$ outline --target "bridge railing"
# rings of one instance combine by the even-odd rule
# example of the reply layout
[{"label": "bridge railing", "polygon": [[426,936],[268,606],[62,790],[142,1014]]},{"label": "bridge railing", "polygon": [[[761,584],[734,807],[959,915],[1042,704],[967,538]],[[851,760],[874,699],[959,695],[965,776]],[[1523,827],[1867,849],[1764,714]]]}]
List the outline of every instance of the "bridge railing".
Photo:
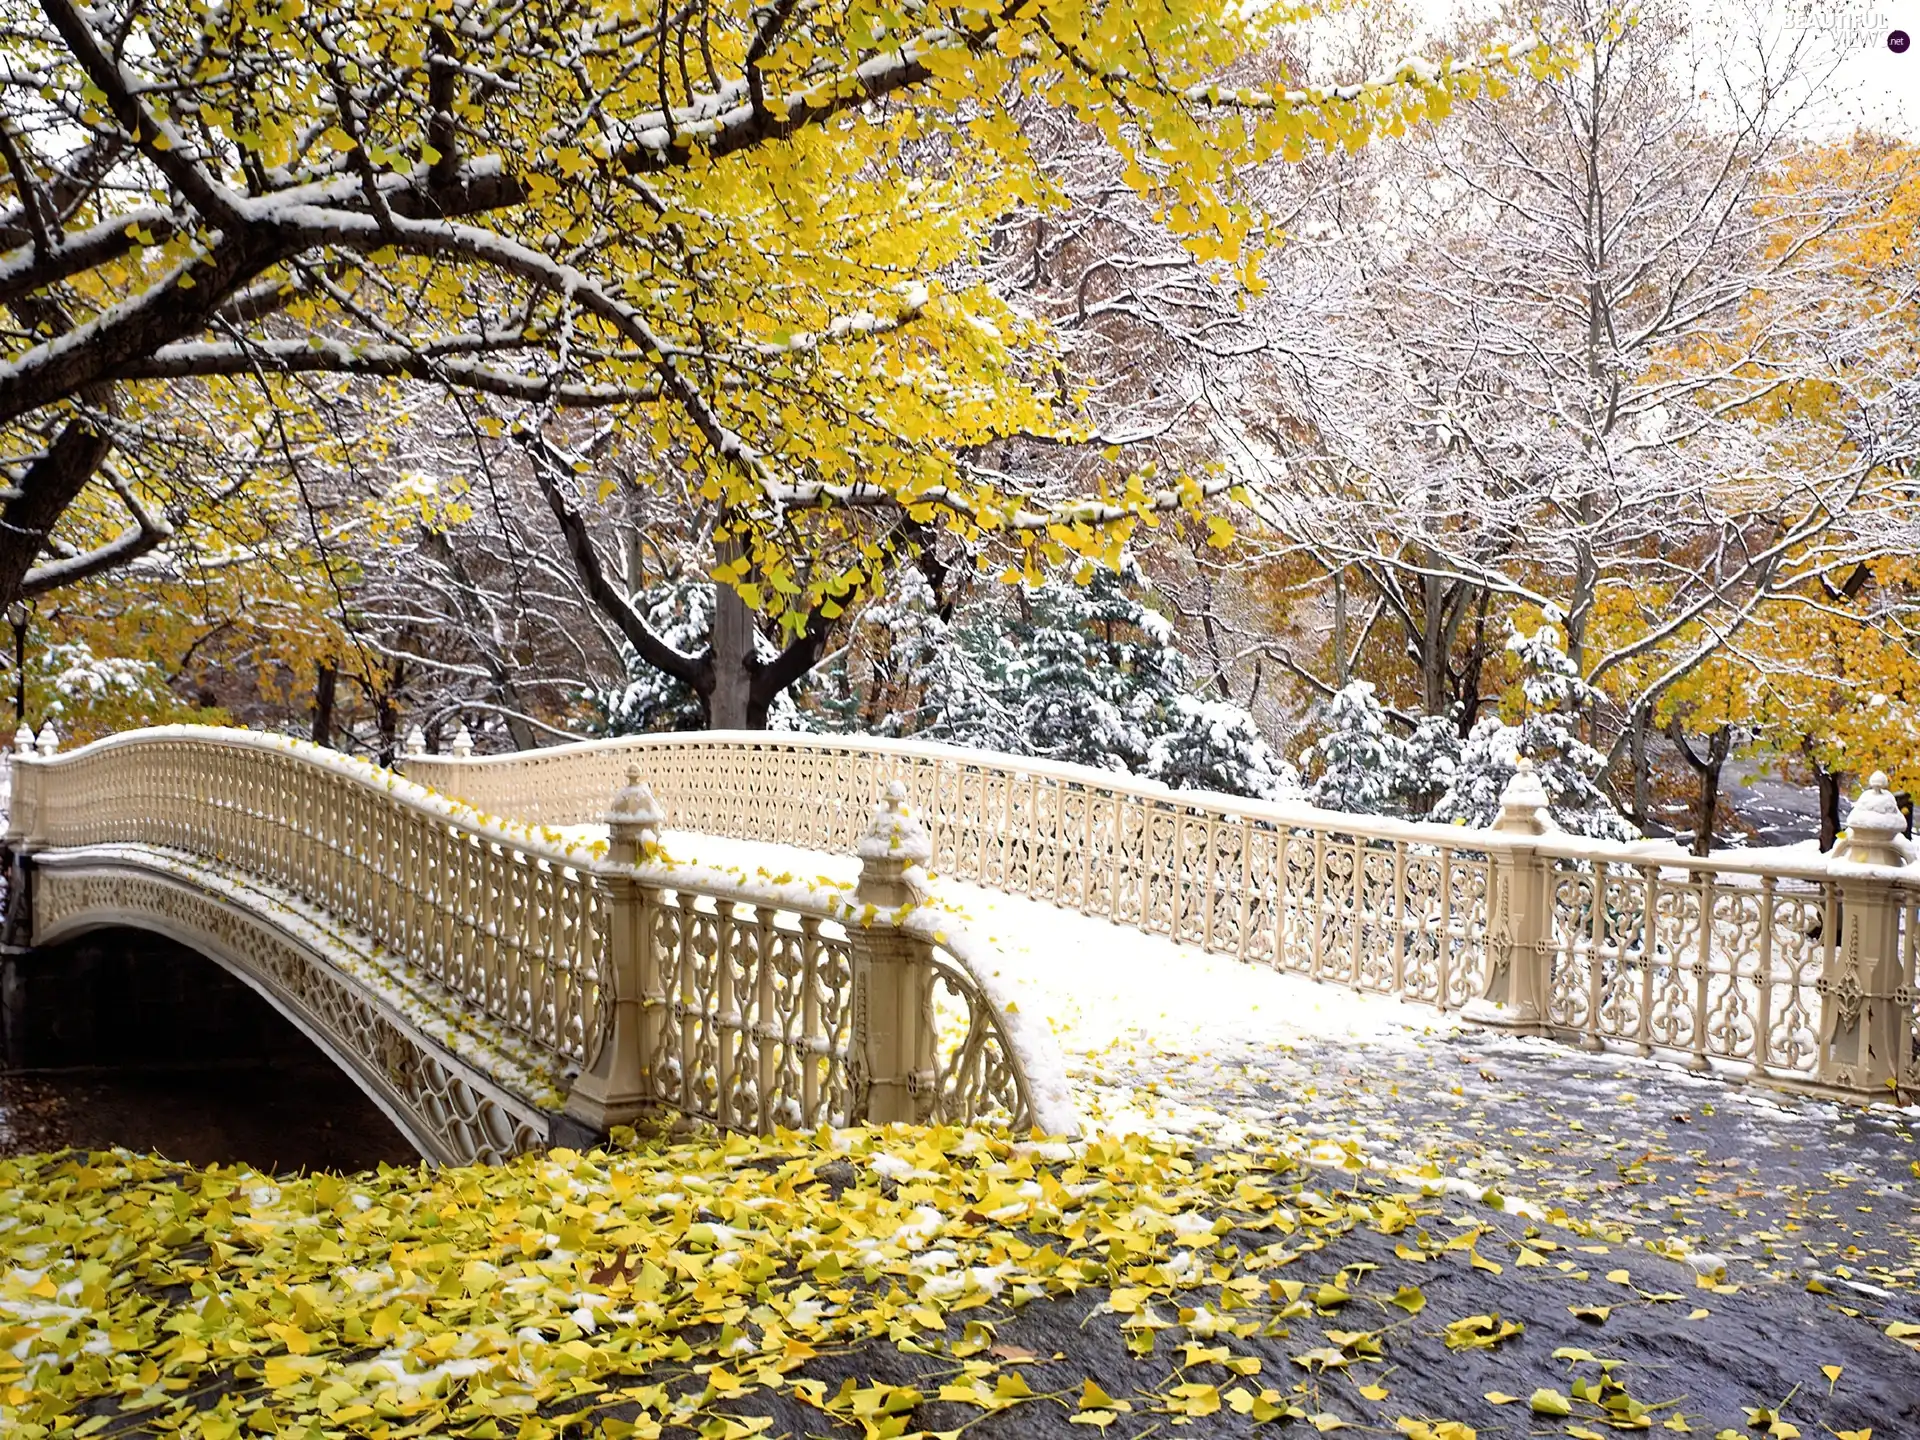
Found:
[{"label": "bridge railing", "polygon": [[1920,1096],[1920,877],[1898,808],[1879,780],[1855,807],[1853,832],[1835,857],[1759,849],[1695,857],[1668,843],[1602,843],[1553,831],[1529,776],[1489,830],[1399,821],[1169,789],[1109,772],[912,741],[757,732],[713,732],[586,742],[495,758],[408,754],[406,772],[437,790],[502,813],[531,813],[550,824],[584,823],[614,777],[636,764],[678,828],[828,851],[846,848],[869,795],[890,780],[901,784],[930,831],[931,869],[945,876],[1063,906],[1206,949],[1351,988],[1384,993],[1588,1045],[1677,1054],[1694,1066],[1857,1097]]},{"label": "bridge railing", "polygon": [[113,736],[65,755],[24,749],[12,757],[14,804],[6,841],[17,856],[52,849],[143,847],[192,860],[213,884],[223,872],[258,881],[415,968],[486,1021],[553,1054],[581,1073],[567,1109],[597,1129],[664,1109],[744,1129],[897,1119],[965,1121],[996,1113],[1022,1127],[1071,1130],[1076,1124],[1050,1043],[998,1003],[974,972],[971,941],[918,907],[913,818],[897,803],[871,821],[894,838],[846,893],[670,864],[652,842],[644,793],[608,784],[599,811],[615,800],[611,843],[571,842],[548,827],[494,818],[388,771],[288,738],[204,727],[168,727]]}]

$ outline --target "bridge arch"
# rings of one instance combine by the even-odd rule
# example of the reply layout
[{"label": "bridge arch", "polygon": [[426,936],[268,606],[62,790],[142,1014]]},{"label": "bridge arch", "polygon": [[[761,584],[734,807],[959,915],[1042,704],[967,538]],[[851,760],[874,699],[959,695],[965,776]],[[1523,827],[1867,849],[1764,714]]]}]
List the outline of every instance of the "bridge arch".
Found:
[{"label": "bridge arch", "polygon": [[341,967],[343,936],[326,934],[279,898],[240,893],[247,887],[228,885],[226,895],[205,888],[206,878],[177,874],[183,867],[130,854],[115,858],[50,855],[31,865],[35,948],[49,947],[112,927],[164,936],[200,954],[247,985],[347,1075],[423,1158],[439,1163],[496,1161],[548,1140],[546,1117],[440,1047]]}]

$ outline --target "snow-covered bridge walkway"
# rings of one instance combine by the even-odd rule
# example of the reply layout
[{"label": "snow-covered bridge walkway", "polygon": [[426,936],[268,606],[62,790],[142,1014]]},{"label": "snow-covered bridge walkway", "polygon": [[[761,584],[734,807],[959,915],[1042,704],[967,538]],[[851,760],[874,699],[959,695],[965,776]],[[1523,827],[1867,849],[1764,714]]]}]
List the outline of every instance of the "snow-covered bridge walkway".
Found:
[{"label": "snow-covered bridge walkway", "polygon": [[[589,742],[501,757],[407,755],[407,774],[482,809],[562,827],[595,823],[630,769],[651,789],[670,826],[694,833],[839,856],[851,853],[881,788],[897,784],[927,832],[932,874],[979,887],[974,912],[1001,896],[1041,901],[1004,925],[1003,943],[1051,934],[1062,912],[1111,921],[1107,946],[1133,948],[1125,932],[1172,939],[1194,951],[1574,1043],[1585,1049],[1674,1057],[1698,1072],[1874,1102],[1920,1098],[1920,859],[1883,777],[1873,776],[1833,857],[1789,847],[1692,855],[1667,842],[1613,843],[1564,834],[1551,823],[1542,789],[1522,761],[1490,829],[1420,823],[1180,791],[1105,771],[913,741],[759,732],[712,732]],[[1171,961],[1142,958],[1141,988],[1147,1009],[1181,984]],[[1019,968],[1045,974],[1047,954]]]},{"label": "snow-covered bridge walkway", "polygon": [[[1552,1038],[1506,1035],[1452,1015],[1242,962],[1047,904],[936,877],[931,899],[995,945],[1011,1002],[1046,1019],[1090,1130],[1170,1136],[1199,1145],[1287,1149],[1309,1163],[1347,1172],[1364,1170],[1392,1188],[1453,1195],[1470,1209],[1492,1206],[1522,1222],[1572,1216],[1626,1265],[1643,1245],[1686,1256],[1702,1274],[1740,1281],[1813,1283],[1900,1321],[1920,1320],[1920,1107],[1863,1106],[1730,1084],[1675,1062],[1578,1050]],[[667,853],[702,865],[850,879],[853,863],[833,854],[669,831],[661,837]]]}]

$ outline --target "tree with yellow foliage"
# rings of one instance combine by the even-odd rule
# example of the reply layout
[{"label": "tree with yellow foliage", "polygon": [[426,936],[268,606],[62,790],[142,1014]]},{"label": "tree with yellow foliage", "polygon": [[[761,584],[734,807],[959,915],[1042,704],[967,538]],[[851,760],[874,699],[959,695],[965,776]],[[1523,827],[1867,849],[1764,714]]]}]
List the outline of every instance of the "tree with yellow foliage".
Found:
[{"label": "tree with yellow foliage", "polygon": [[[1438,112],[1514,60],[1494,46],[1485,71],[1419,66],[1342,90],[1234,83],[1232,66],[1296,11],[1249,12],[1224,0],[1016,0],[1011,5],[733,2],[679,9],[647,0],[331,0],[327,3],[45,0],[4,32],[0,146],[10,181],[0,225],[0,301],[13,314],[0,381],[0,450],[14,478],[0,521],[0,604],[51,579],[45,552],[82,494],[121,482],[127,534],[57,562],[92,573],[163,541],[139,505],[168,451],[218,458],[217,444],[177,445],[171,427],[204,414],[280,424],[280,459],[324,456],[332,439],[306,430],[313,390],[351,377],[473,396],[478,430],[516,437],[562,508],[596,468],[598,427],[650,448],[677,483],[722,512],[720,579],[794,631],[842,606],[886,561],[860,516],[879,507],[968,536],[1010,539],[1028,567],[1069,553],[1116,554],[1139,516],[1197,502],[1224,481],[1157,475],[1116,461],[1066,503],[1043,503],[962,458],[970,446],[1007,433],[1071,434],[1073,417],[1047,383],[1050,334],[975,284],[951,289],[944,278],[979,245],[982,220],[1019,201],[1050,199],[1011,108],[1027,98],[1069,111],[1127,158],[1126,173],[1195,252],[1250,270],[1261,242],[1236,180],[1245,164],[1345,144]],[[747,678],[667,647],[635,616],[622,617],[633,646],[664,669],[688,671],[725,724],[745,718]],[[853,551],[835,566],[805,561],[819,534]]]},{"label": "tree with yellow foliage", "polygon": [[[1829,70],[1817,33],[1745,34],[1733,20],[1666,0],[1556,0],[1536,9],[1580,36],[1579,58],[1549,82],[1463,103],[1448,122],[1364,151],[1352,163],[1363,174],[1303,219],[1318,243],[1277,256],[1272,348],[1297,357],[1250,394],[1270,412],[1243,420],[1243,465],[1268,527],[1324,576],[1317,589],[1345,642],[1295,648],[1309,689],[1332,690],[1356,655],[1390,635],[1392,670],[1363,676],[1429,714],[1486,704],[1488,647],[1523,610],[1562,616],[1569,655],[1600,700],[1587,713],[1589,743],[1617,758],[1660,698],[1775,597],[1915,540],[1908,467],[1920,453],[1910,313],[1882,302],[1916,284],[1910,250],[1869,276],[1869,254],[1902,164],[1836,164],[1809,138],[1808,107]],[[1300,337],[1303,306],[1318,335]]]},{"label": "tree with yellow foliage", "polygon": [[[1920,276],[1920,151],[1863,134],[1841,143],[1802,146],[1789,156],[1757,208],[1777,226],[1770,252],[1821,267],[1837,282],[1806,298],[1810,313],[1783,328],[1770,297],[1755,297],[1723,342],[1701,345],[1677,363],[1719,365],[1725,376],[1706,397],[1768,442],[1756,468],[1815,475],[1837,463],[1870,461],[1864,490],[1752,578],[1736,610],[1710,624],[1667,625],[1673,602],[1660,584],[1617,596],[1597,613],[1597,632],[1634,656],[1611,678],[1624,707],[1637,694],[1703,780],[1695,843],[1704,846],[1712,828],[1712,791],[1738,731],[1750,751],[1811,778],[1818,793],[1821,847],[1834,843],[1845,781],[1885,770],[1898,791],[1920,786],[1920,569],[1920,518],[1912,376],[1920,366],[1920,330],[1911,311]],[[1808,370],[1790,353],[1797,332],[1816,327],[1833,338],[1820,369]],[[1837,186],[1856,198],[1844,224],[1827,223],[1824,198]],[[1687,736],[1703,738],[1697,754]]]}]

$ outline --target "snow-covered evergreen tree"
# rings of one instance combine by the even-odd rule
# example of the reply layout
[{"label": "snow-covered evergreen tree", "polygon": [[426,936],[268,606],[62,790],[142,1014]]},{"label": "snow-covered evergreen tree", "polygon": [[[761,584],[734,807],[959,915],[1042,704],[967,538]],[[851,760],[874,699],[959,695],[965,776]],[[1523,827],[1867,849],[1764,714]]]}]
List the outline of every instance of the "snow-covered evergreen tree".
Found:
[{"label": "snow-covered evergreen tree", "polygon": [[[885,598],[864,608],[845,646],[774,707],[770,728],[915,737],[1144,775],[1176,788],[1203,789],[1259,799],[1297,796],[1297,775],[1272,748],[1247,710],[1223,701],[1197,698],[1171,622],[1152,608],[1136,566],[1094,570],[1083,585],[1062,575],[1021,591],[995,588],[947,617],[922,572],[903,566]],[[697,694],[628,653],[628,683],[600,698],[608,734],[697,728],[705,718]],[[655,631],[688,654],[705,647],[712,622],[712,584],[682,581],[652,587],[635,601]]]},{"label": "snow-covered evergreen tree", "polygon": [[1009,655],[1001,651],[998,617],[964,616],[951,621],[942,617],[930,585],[918,569],[907,567],[896,578],[894,590],[861,613],[851,642],[802,687],[800,712],[812,728],[831,732],[920,737],[988,749],[1007,749],[1012,735],[1011,718],[1001,698]]},{"label": "snow-covered evergreen tree", "polygon": [[1436,821],[1482,827],[1490,825],[1498,813],[1500,796],[1515,771],[1520,751],[1520,730],[1493,716],[1477,720],[1461,745],[1452,780],[1434,806],[1431,817]]},{"label": "snow-covered evergreen tree", "polygon": [[1019,658],[1009,667],[1008,678],[1018,697],[1018,734],[1026,753],[1107,769],[1138,772],[1145,767],[1153,740],[1172,726],[1177,698],[1189,692],[1188,674],[1169,622],[1143,602],[1138,570],[1130,564],[1119,570],[1096,568],[1083,585],[1068,577],[1055,578],[1028,592],[1028,619],[1012,628]]},{"label": "snow-covered evergreen tree", "polygon": [[1459,730],[1459,708],[1456,704],[1446,714],[1422,716],[1410,734],[1399,741],[1398,765],[1390,780],[1392,812],[1414,819],[1426,818],[1452,786],[1460,767],[1463,743]]},{"label": "snow-covered evergreen tree", "polygon": [[1298,773],[1270,746],[1247,710],[1230,703],[1181,695],[1175,698],[1170,725],[1150,742],[1144,774],[1175,789],[1205,790],[1267,800],[1296,799],[1301,794]]},{"label": "snow-covered evergreen tree", "polygon": [[1462,746],[1454,781],[1434,809],[1434,819],[1480,826],[1489,825],[1497,814],[1500,795],[1522,754],[1532,761],[1548,797],[1551,816],[1565,831],[1597,838],[1630,839],[1638,834],[1598,784],[1606,759],[1579,737],[1575,711],[1593,697],[1566,653],[1559,629],[1551,618],[1528,636],[1516,631],[1506,647],[1522,667],[1523,718],[1514,726],[1492,717],[1477,722]]},{"label": "snow-covered evergreen tree", "polygon": [[[629,645],[621,644],[620,653],[627,677],[626,684],[597,696],[604,718],[604,732],[615,735],[699,729],[705,724],[705,708],[698,694],[688,685],[645,662]],[[633,597],[634,606],[657,635],[682,654],[697,654],[709,645],[714,609],[714,590],[712,581],[679,579],[653,585]]]},{"label": "snow-covered evergreen tree", "polygon": [[1395,784],[1403,767],[1403,743],[1391,732],[1371,682],[1353,681],[1335,693],[1327,702],[1322,717],[1325,728],[1319,739],[1300,756],[1305,776],[1305,798],[1312,804],[1328,809],[1368,815],[1389,814],[1398,810]]}]

